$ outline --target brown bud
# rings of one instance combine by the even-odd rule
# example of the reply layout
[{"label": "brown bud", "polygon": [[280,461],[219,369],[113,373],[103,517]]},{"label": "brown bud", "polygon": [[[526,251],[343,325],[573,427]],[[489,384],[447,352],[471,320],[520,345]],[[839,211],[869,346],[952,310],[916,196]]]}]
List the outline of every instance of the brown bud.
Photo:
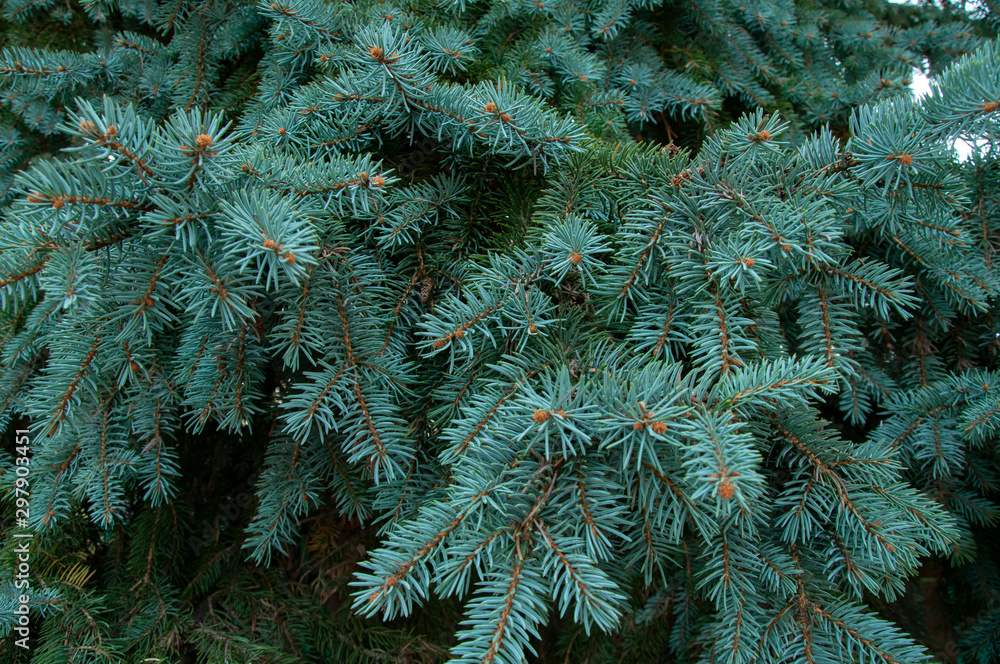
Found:
[{"label": "brown bud", "polygon": [[913,159],[911,155],[907,154],[899,155],[899,161],[902,165],[907,166],[912,165]]},{"label": "brown bud", "polygon": [[574,252],[569,255],[568,258],[573,265],[578,265],[582,262],[583,258],[580,253],[574,251]]},{"label": "brown bud", "polygon": [[448,339],[437,339],[433,345],[434,350],[439,350],[448,344]]},{"label": "brown bud", "polygon": [[633,429],[637,431],[641,431],[645,426],[644,422],[639,421],[637,421],[633,423]]},{"label": "brown bud", "polygon": [[423,279],[421,287],[421,302],[427,302],[435,285],[435,282],[433,278],[428,276]]},{"label": "brown bud", "polygon": [[462,339],[464,336],[464,331],[460,328],[454,332],[454,337],[457,339]]},{"label": "brown bud", "polygon": [[382,62],[383,60],[384,52],[382,48],[377,45],[374,45],[369,48],[369,55],[377,61]]},{"label": "brown bud", "polygon": [[665,433],[667,429],[667,426],[665,422],[661,420],[658,420],[651,423],[650,426],[651,430],[655,433],[661,435]]},{"label": "brown bud", "polygon": [[212,146],[214,142],[213,138],[209,135],[205,134],[199,134],[196,138],[196,144],[199,150],[205,150]]},{"label": "brown bud", "polygon": [[508,122],[511,120],[511,116],[507,113],[505,112],[500,114],[500,119],[504,122]]},{"label": "brown bud", "polygon": [[740,261],[744,267],[748,268],[752,268],[755,264],[755,260],[751,257],[740,259]]},{"label": "brown bud", "polygon": [[290,264],[295,264],[296,260],[295,254],[291,252],[287,252],[281,255],[283,259]]},{"label": "brown bud", "polygon": [[723,478],[718,484],[718,491],[720,498],[727,501],[732,499],[735,494],[735,486],[727,479]]},{"label": "brown bud", "polygon": [[541,424],[545,422],[551,418],[551,415],[549,411],[539,409],[534,411],[532,418],[536,424]]},{"label": "brown bud", "polygon": [[488,113],[493,113],[497,112],[497,105],[493,102],[487,102],[484,107],[484,111]]},{"label": "brown bud", "polygon": [[64,199],[60,197],[54,197],[52,200],[52,205],[55,209],[59,209],[63,207],[65,203]]},{"label": "brown bud", "polygon": [[375,187],[381,187],[385,185],[385,178],[379,175],[376,175],[371,178],[371,185]]},{"label": "brown bud", "polygon": [[277,130],[278,135],[283,137],[287,134],[287,130],[283,127],[282,127]]},{"label": "brown bud", "polygon": [[116,136],[117,134],[117,130],[115,126],[114,125],[110,125],[107,129],[105,134],[109,137]]},{"label": "brown bud", "polygon": [[1000,102],[992,101],[988,101],[983,106],[983,113],[990,113],[996,111],[1000,106]]},{"label": "brown bud", "polygon": [[268,238],[263,243],[263,247],[268,250],[276,250],[277,246],[276,242],[272,239]]}]

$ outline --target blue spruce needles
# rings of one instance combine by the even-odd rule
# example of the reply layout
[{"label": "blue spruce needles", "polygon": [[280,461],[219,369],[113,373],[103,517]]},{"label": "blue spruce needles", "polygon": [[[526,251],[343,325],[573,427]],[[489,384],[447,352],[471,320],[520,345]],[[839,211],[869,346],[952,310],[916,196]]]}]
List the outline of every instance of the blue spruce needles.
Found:
[{"label": "blue spruce needles", "polygon": [[[928,662],[935,635],[903,632],[886,603],[911,598],[911,578],[932,561],[960,579],[974,563],[992,570],[968,596],[988,607],[1000,594],[1000,574],[989,553],[997,514],[998,349],[998,47],[995,17],[888,8],[713,0],[685,3],[634,1],[328,3],[296,0],[132,4],[111,0],[68,9],[68,20],[101,27],[87,52],[19,42],[0,52],[5,128],[0,136],[0,423],[33,432],[30,527],[37,535],[37,660],[258,662],[443,661],[513,664],[529,661],[840,662]],[[987,613],[962,646],[985,663],[999,647]],[[932,95],[916,101],[903,81],[924,61],[936,76]],[[13,485],[13,455],[0,449],[0,487]],[[43,4],[13,2],[6,16],[27,21]],[[956,138],[976,145],[972,161],[955,160]],[[13,538],[4,532],[0,568],[11,570]],[[0,636],[15,626],[5,611]]]}]

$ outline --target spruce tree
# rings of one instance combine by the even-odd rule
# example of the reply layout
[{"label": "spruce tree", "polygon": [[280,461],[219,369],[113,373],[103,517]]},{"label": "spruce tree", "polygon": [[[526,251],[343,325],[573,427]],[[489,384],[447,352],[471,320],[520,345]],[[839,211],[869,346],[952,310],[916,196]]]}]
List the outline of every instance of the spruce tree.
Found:
[{"label": "spruce tree", "polygon": [[[5,1],[0,69],[0,397],[2,522],[0,638],[13,642],[17,532],[32,532],[31,649],[0,649],[8,662],[592,662],[849,662],[1000,661],[1000,562],[994,555],[1000,458],[1000,325],[993,305],[1000,286],[1000,20],[995,3],[894,5],[877,0],[594,0],[347,2],[304,0]],[[918,575],[931,564],[946,581],[952,648],[913,619]],[[31,431],[29,524],[17,526],[15,430]],[[917,101],[911,90],[915,68],[931,76],[931,94]],[[956,140],[973,154],[959,161]]]}]

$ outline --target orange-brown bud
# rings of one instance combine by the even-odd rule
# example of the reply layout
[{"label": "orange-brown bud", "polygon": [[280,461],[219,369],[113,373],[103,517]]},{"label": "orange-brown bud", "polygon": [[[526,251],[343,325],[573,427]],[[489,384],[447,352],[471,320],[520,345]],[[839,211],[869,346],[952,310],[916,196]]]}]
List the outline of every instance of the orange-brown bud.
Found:
[{"label": "orange-brown bud", "polygon": [[983,113],[990,113],[996,111],[1000,106],[1000,102],[992,101],[988,101],[983,106]]},{"label": "orange-brown bud", "polygon": [[551,418],[551,413],[548,411],[540,409],[534,411],[532,418],[535,423],[541,424],[547,421]]},{"label": "orange-brown bud", "polygon": [[196,144],[199,150],[205,150],[212,146],[214,142],[213,138],[209,135],[205,134],[199,134],[196,138]]},{"label": "orange-brown bud", "polygon": [[735,494],[735,487],[729,480],[724,478],[718,484],[718,491],[720,498],[727,501],[732,499]]},{"label": "orange-brown bud", "polygon": [[573,265],[578,265],[582,262],[583,258],[580,253],[574,251],[574,252],[569,255],[568,258]]},{"label": "orange-brown bud", "polygon": [[377,45],[372,45],[368,51],[370,56],[374,59],[380,62],[383,62],[384,53],[383,49]]},{"label": "orange-brown bud", "polygon": [[263,243],[263,247],[268,250],[276,250],[277,246],[276,242],[272,239],[268,238]]},{"label": "orange-brown bud", "polygon": [[497,105],[493,102],[487,102],[484,107],[484,111],[488,113],[493,113],[497,112]]},{"label": "orange-brown bud", "polygon": [[665,422],[661,420],[658,420],[651,423],[650,426],[651,430],[655,433],[661,435],[665,433],[667,429],[667,426]]}]

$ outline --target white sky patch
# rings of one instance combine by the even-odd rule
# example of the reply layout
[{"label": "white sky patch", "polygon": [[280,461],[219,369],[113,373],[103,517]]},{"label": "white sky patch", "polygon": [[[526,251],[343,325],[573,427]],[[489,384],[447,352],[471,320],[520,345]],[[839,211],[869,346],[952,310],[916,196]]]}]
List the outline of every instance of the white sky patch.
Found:
[{"label": "white sky patch", "polygon": [[[930,80],[926,74],[919,68],[915,67],[912,72],[911,82],[911,89],[917,100],[920,100],[931,92]],[[959,161],[968,161],[976,148],[976,144],[985,145],[985,141],[977,141],[975,145],[966,140],[959,138],[953,139],[952,145],[958,155]],[[916,4],[912,2],[903,2],[899,4]]]}]

